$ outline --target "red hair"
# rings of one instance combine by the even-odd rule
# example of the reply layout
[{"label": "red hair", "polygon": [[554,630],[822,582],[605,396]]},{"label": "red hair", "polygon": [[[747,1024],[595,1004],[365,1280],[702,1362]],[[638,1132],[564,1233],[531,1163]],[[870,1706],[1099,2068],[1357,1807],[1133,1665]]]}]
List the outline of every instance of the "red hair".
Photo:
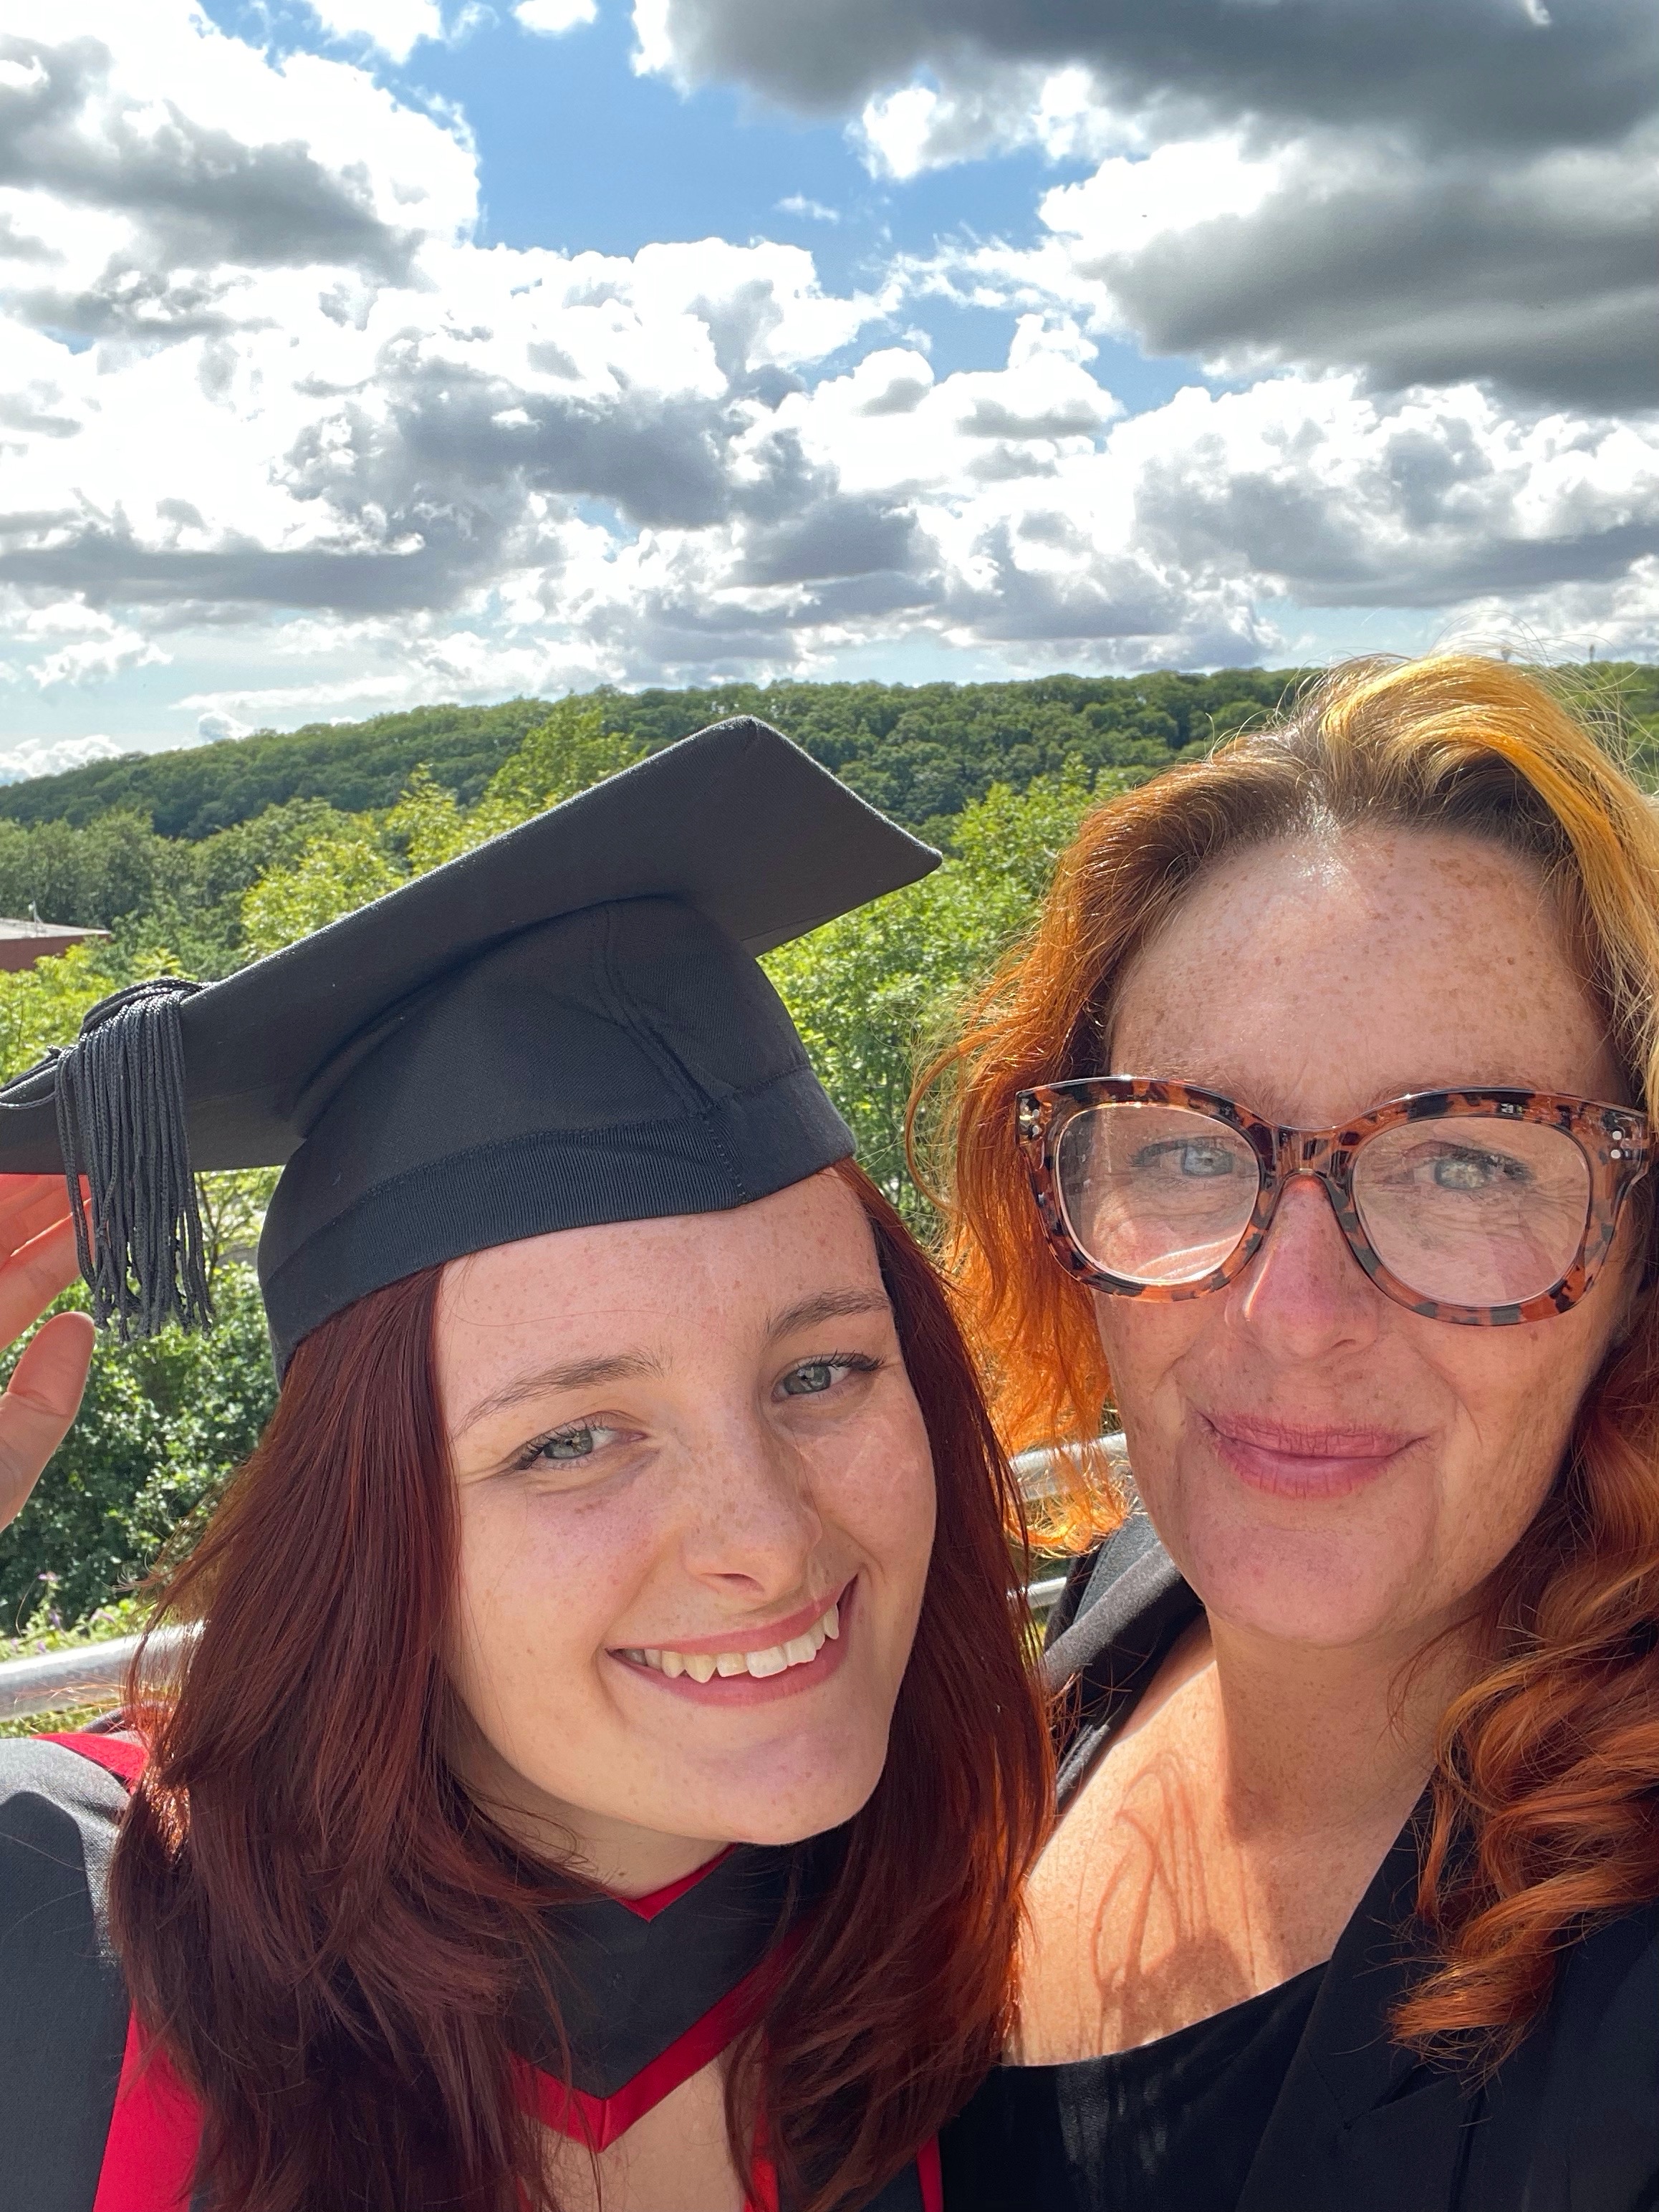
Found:
[{"label": "red hair", "polygon": [[[514,1978],[544,1935],[546,1906],[589,1892],[556,1868],[530,1864],[466,1797],[443,1754],[452,1708],[442,1656],[457,1565],[454,1492],[432,1368],[435,1268],[369,1295],[309,1335],[296,1350],[272,1422],[199,1544],[164,1589],[157,1613],[202,1623],[182,1683],[163,1699],[131,1685],[150,1765],[129,1808],[112,1871],[112,1920],[134,2006],[206,2109],[200,2181],[222,2212],[499,2212],[552,2206],[535,2127],[516,2107],[503,2017]],[[760,2131],[788,2200],[811,2212],[864,2202],[933,2134],[997,2057],[1008,2024],[1020,1888],[1046,1826],[1050,1777],[1046,1732],[1022,1659],[1026,1619],[1004,1530],[1018,1502],[939,1279],[887,1203],[851,1165],[841,1169],[870,1219],[909,1375],[933,1444],[939,1528],[884,1775],[868,1804],[843,1827],[799,1847],[824,1899],[777,1952],[766,2010],[735,2050],[726,2083],[729,2136],[744,2173]]]},{"label": "red hair", "polygon": [[[1018,1091],[1102,1070],[1117,993],[1129,963],[1204,871],[1228,854],[1272,839],[1367,825],[1449,830],[1488,840],[1528,860],[1550,885],[1633,1091],[1659,1119],[1659,816],[1622,765],[1615,732],[1597,728],[1526,672],[1474,656],[1442,655],[1410,664],[1376,659],[1339,667],[1281,716],[1092,811],[1060,864],[1041,916],[968,1009],[961,1036],[922,1079],[943,1087],[950,1212],[947,1252],[1008,1448],[1092,1440],[1109,1408],[1112,1390],[1088,1292],[1050,1258],[1012,1137]],[[1484,1594],[1486,1669],[1443,1717],[1419,1904],[1440,1956],[1396,2018],[1401,2039],[1425,2051],[1449,2043],[1497,2057],[1516,2044],[1547,2001],[1559,1948],[1586,1926],[1659,1895],[1659,1304],[1648,1295],[1582,1403],[1553,1494]],[[1076,1481],[1055,1513],[1061,1538],[1081,1545],[1121,1510],[1108,1487]],[[1638,1206],[1650,1281],[1659,1270],[1651,1199]]]}]

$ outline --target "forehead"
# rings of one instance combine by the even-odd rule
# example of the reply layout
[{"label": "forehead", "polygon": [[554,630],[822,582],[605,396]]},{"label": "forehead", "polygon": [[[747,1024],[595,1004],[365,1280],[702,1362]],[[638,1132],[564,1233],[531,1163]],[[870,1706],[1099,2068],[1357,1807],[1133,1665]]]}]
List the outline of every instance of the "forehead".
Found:
[{"label": "forehead", "polygon": [[763,1328],[769,1318],[803,1297],[846,1287],[881,1286],[880,1268],[869,1223],[854,1191],[836,1173],[823,1171],[761,1200],[727,1211],[564,1230],[485,1249],[446,1267],[438,1297],[434,1340],[440,1376],[535,1356],[587,1357],[627,1346],[662,1349],[673,1342],[705,1343]]},{"label": "forehead", "polygon": [[1324,1126],[1413,1089],[1502,1085],[1618,1097],[1621,1083],[1600,1010],[1580,975],[1557,902],[1532,864],[1481,841],[1453,832],[1378,830],[1297,836],[1234,855],[1202,877],[1160,932],[1130,965],[1120,992],[1109,1041],[1109,1072],[1186,1080],[1223,1090],[1257,1111],[1296,1126]]}]

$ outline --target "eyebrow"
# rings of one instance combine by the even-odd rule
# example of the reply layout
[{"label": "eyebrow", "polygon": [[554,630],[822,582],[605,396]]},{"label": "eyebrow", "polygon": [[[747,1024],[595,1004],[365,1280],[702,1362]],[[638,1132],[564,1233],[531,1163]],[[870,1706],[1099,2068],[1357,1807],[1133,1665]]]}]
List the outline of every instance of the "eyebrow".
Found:
[{"label": "eyebrow", "polygon": [[539,1395],[583,1390],[612,1382],[661,1375],[661,1363],[644,1352],[635,1352],[598,1357],[555,1364],[515,1378],[489,1395],[466,1413],[453,1432],[458,1437],[484,1419]]},{"label": "eyebrow", "polygon": [[[641,1351],[557,1364],[516,1378],[489,1395],[465,1415],[453,1433],[459,1437],[485,1419],[539,1395],[588,1389],[616,1381],[660,1376],[664,1370],[660,1360]],[[770,1316],[765,1332],[767,1341],[775,1341],[833,1319],[891,1312],[886,1294],[869,1289],[820,1292]]]},{"label": "eyebrow", "polygon": [[890,1303],[885,1293],[878,1290],[850,1290],[823,1292],[802,1300],[773,1316],[767,1323],[766,1336],[770,1342],[834,1319],[890,1314]]}]

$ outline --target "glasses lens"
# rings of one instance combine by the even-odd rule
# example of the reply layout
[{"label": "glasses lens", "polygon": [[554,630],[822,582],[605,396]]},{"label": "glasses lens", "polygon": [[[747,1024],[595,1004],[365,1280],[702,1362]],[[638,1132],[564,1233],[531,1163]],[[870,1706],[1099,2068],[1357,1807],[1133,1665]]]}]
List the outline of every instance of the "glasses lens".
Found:
[{"label": "glasses lens", "polygon": [[1473,1307],[1517,1304],[1553,1288],[1578,1258],[1589,1216],[1590,1179],[1586,1158],[1565,1132],[1545,1125],[1475,1115],[1415,1121],[1382,1132],[1364,1143],[1354,1161],[1354,1199],[1361,1223],[1378,1257],[1399,1281],[1419,1296]]},{"label": "glasses lens", "polygon": [[1137,1102],[1114,1102],[1084,1109],[1064,1126],[1056,1152],[1057,1183],[1064,1217],[1073,1242],[1091,1264],[1121,1279],[1152,1286],[1201,1280],[1230,1258],[1249,1226],[1259,1189],[1259,1166],[1251,1147],[1235,1130],[1188,1109]]}]

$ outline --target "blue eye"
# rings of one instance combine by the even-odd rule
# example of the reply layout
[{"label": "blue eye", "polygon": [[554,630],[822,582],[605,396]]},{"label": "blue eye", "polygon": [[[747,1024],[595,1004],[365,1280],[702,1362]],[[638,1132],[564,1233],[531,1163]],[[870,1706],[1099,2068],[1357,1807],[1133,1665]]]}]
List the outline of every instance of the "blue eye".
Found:
[{"label": "blue eye", "polygon": [[799,1397],[825,1395],[833,1391],[838,1380],[850,1372],[867,1374],[877,1372],[882,1362],[864,1355],[838,1355],[804,1362],[784,1376],[779,1387],[785,1396]]},{"label": "blue eye", "polygon": [[822,1394],[830,1389],[841,1368],[838,1363],[824,1360],[808,1363],[793,1371],[784,1378],[781,1387],[786,1395],[800,1396]]},{"label": "blue eye", "polygon": [[1486,1191],[1502,1182],[1520,1183],[1531,1180],[1519,1163],[1487,1153],[1464,1150],[1439,1155],[1432,1163],[1432,1177],[1437,1187],[1445,1190],[1468,1193]]},{"label": "blue eye", "polygon": [[594,1422],[580,1423],[544,1437],[529,1447],[520,1464],[527,1468],[541,1465],[569,1465],[587,1460],[623,1435],[621,1431]]}]

